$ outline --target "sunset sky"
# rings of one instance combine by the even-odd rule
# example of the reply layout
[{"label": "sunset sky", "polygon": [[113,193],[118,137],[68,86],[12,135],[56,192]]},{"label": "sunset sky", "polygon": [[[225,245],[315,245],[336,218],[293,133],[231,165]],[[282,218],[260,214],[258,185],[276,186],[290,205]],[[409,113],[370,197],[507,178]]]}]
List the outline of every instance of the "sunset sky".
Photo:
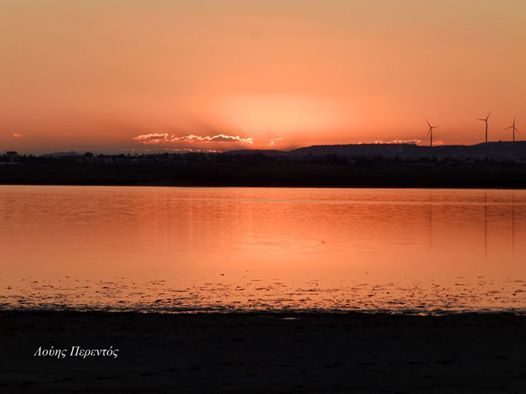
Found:
[{"label": "sunset sky", "polygon": [[447,144],[482,142],[484,134],[482,122],[476,120],[491,111],[489,140],[510,139],[511,133],[505,130],[517,115],[519,130],[526,132],[526,1],[518,0],[69,0],[0,0],[0,149],[38,153],[67,150],[108,152],[155,151],[166,149],[204,149],[223,150],[243,148],[284,149],[314,144],[355,143],[401,140],[426,140],[426,119],[441,127],[435,130],[435,141]]}]

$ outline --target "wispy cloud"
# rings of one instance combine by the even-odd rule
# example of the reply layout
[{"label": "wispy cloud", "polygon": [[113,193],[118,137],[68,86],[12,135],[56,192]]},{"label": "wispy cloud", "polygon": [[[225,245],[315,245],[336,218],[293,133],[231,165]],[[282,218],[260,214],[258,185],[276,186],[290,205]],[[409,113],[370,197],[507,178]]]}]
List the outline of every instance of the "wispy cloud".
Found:
[{"label": "wispy cloud", "polygon": [[418,144],[422,142],[421,140],[417,139],[406,140],[398,139],[394,139],[396,140],[391,140],[387,141],[379,140],[374,141],[373,144]]},{"label": "wispy cloud", "polygon": [[253,137],[244,138],[240,136],[221,134],[202,136],[192,134],[181,136],[177,136],[173,134],[163,133],[150,133],[136,136],[133,139],[139,143],[144,144],[166,144],[182,142],[193,143],[228,143],[249,144],[253,144]]},{"label": "wispy cloud", "polygon": [[279,141],[283,140],[283,137],[278,137],[270,139],[269,144],[269,145],[273,146],[276,145]]},{"label": "wispy cloud", "polygon": [[23,134],[19,133],[14,133],[10,136],[13,138],[23,138],[24,136]]},{"label": "wispy cloud", "polygon": [[180,153],[220,153],[224,152],[220,150],[208,149],[195,149],[189,148],[181,149],[171,148],[167,148],[163,150],[167,152]]}]

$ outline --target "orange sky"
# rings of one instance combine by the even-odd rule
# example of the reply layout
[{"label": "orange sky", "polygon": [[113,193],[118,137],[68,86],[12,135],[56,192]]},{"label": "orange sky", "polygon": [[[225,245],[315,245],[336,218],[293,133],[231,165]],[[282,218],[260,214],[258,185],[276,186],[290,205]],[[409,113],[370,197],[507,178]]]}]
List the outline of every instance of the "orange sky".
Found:
[{"label": "orange sky", "polygon": [[490,140],[509,139],[511,133],[504,130],[517,114],[519,130],[526,121],[526,1],[520,0],[184,0],[0,0],[0,150],[14,149],[25,152],[45,152],[63,150],[94,150],[108,152],[172,149],[233,149],[241,147],[285,149],[302,145],[426,139],[426,118],[436,125],[435,140],[448,144],[481,142],[484,124],[475,120],[490,111]]}]

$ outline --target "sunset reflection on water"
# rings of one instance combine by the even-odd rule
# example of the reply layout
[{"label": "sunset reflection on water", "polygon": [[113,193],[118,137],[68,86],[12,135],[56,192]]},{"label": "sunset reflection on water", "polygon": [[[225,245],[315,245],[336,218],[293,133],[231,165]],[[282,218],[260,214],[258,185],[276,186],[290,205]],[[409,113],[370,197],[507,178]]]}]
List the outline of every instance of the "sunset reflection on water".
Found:
[{"label": "sunset reflection on water", "polygon": [[237,310],[376,310],[421,312],[501,309],[521,311],[526,307],[526,192],[506,190],[353,189],[96,187],[0,186],[0,248],[1,252],[0,307],[5,309],[20,308],[62,308],[158,311]]}]

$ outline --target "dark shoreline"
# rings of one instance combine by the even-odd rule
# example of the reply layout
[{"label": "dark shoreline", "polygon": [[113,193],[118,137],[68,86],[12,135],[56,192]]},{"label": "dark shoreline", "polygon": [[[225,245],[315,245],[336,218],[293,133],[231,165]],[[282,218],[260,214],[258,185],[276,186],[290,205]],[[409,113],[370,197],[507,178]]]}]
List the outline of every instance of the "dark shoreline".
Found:
[{"label": "dark shoreline", "polygon": [[[104,392],[261,393],[305,392],[309,393],[388,392],[525,392],[526,386],[526,317],[506,313],[462,314],[430,316],[348,313],[293,313],[178,314],[174,315],[94,312],[0,311],[0,392],[69,393],[73,392],[92,393]],[[79,345],[86,348],[119,348],[119,358],[64,359],[32,357],[38,346],[58,348]]]},{"label": "dark shoreline", "polygon": [[526,189],[526,161],[470,160],[427,158],[413,159],[387,158],[354,158],[333,156],[289,158],[271,157],[261,155],[235,156],[225,155],[159,155],[132,157],[117,157],[111,156],[50,158],[36,157],[21,157],[19,161],[0,165],[0,185],[88,185],[111,186],[176,186],[199,187],[267,187],[352,188],[445,188]]},{"label": "dark shoreline", "polygon": [[519,187],[507,186],[414,186],[386,186],[380,185],[374,186],[327,186],[275,185],[246,185],[242,184],[238,185],[234,184],[217,185],[173,184],[116,184],[92,183],[88,184],[84,183],[70,183],[66,184],[54,183],[0,183],[0,186],[28,186],[73,187],[138,187],[153,188],[157,187],[168,188],[260,188],[264,189],[271,188],[306,189],[380,189],[435,190],[500,190],[519,191],[526,190],[526,186]]}]

